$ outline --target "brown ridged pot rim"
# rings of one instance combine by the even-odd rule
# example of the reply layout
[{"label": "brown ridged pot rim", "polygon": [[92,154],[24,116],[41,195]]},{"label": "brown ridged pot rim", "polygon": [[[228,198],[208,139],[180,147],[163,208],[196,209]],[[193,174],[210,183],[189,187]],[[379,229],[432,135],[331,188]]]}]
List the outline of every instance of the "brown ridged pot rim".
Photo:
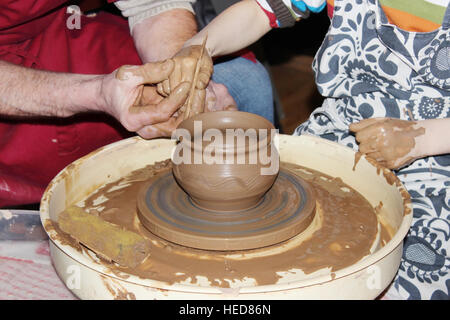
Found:
[{"label": "brown ridged pot rim", "polygon": [[[236,153],[256,151],[260,145],[265,146],[271,144],[271,136],[270,131],[275,130],[274,125],[269,121],[263,117],[255,114],[241,111],[218,111],[214,112],[208,112],[199,114],[192,117],[181,122],[177,128],[178,129],[186,129],[191,135],[191,148],[197,152],[202,152],[203,147],[205,142],[209,144],[213,141],[203,141],[204,132],[208,129],[217,129],[224,132],[227,129],[243,129],[244,131],[248,129],[254,129],[258,131],[261,129],[267,129],[269,132],[261,142],[258,137],[258,144],[251,145],[247,148],[244,147],[238,148],[234,151],[235,145],[231,145],[224,142],[222,150],[224,152],[231,151]],[[194,144],[194,121],[202,121],[202,135],[201,144]],[[186,142],[180,141],[181,144]],[[205,125],[206,122],[209,125]]]}]

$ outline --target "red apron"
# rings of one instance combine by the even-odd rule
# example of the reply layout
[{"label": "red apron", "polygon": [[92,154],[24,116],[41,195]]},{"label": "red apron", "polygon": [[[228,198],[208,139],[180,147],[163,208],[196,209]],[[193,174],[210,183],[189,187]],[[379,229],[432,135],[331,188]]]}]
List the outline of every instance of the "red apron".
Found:
[{"label": "red apron", "polygon": [[[142,64],[132,41],[126,19],[107,13],[100,13],[95,18],[81,17],[81,29],[68,30],[65,23],[71,14],[66,14],[65,0],[1,0],[0,5],[0,59],[16,64],[32,68],[62,72],[89,74],[107,74],[124,64]],[[39,202],[45,188],[53,177],[68,164],[86,154],[102,146],[121,139],[130,135],[117,121],[105,115],[84,115],[65,119],[51,119],[40,121],[11,121],[0,118],[0,207],[34,203]],[[11,90],[20,90],[20,88],[11,88]]]}]

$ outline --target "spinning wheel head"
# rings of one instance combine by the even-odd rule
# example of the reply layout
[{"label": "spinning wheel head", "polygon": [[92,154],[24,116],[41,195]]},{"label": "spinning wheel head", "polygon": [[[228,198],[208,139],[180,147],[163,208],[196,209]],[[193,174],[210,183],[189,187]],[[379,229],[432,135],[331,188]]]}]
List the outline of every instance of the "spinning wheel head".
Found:
[{"label": "spinning wheel head", "polygon": [[281,170],[275,183],[256,206],[242,211],[226,212],[209,210],[198,207],[176,182],[171,171],[167,170],[155,176],[146,183],[138,194],[138,215],[141,222],[149,231],[164,239],[184,246],[207,250],[243,250],[259,248],[275,244],[291,238],[306,229],[314,218],[315,210],[315,201],[311,187],[304,180],[288,170]]}]

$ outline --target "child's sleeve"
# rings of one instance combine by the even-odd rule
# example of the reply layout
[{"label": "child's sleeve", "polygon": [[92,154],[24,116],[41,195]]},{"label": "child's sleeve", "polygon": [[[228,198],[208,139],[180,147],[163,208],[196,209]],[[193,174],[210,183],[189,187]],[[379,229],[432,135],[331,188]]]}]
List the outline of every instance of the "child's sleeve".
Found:
[{"label": "child's sleeve", "polygon": [[310,12],[318,13],[326,6],[326,0],[256,0],[259,5],[268,17],[272,28],[279,28],[290,27],[294,25],[296,21],[310,17],[309,16]]}]

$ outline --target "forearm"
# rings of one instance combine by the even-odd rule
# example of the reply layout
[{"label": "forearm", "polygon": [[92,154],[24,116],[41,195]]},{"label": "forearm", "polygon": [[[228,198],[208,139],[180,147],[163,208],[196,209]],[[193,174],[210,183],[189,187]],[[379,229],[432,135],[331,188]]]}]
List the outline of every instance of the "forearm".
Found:
[{"label": "forearm", "polygon": [[185,44],[184,47],[192,45],[198,45],[202,43],[205,36],[208,36],[206,47],[211,57],[215,57],[224,55],[235,52],[246,47],[259,39],[271,29],[268,18],[258,5],[255,0],[244,0],[230,7],[218,16],[207,26]]},{"label": "forearm", "polygon": [[0,73],[2,80],[0,83],[0,115],[19,116],[50,116],[65,117],[70,116],[76,113],[87,111],[97,111],[101,109],[101,102],[98,98],[101,90],[101,76],[60,73],[50,72],[23,67],[2,61],[0,61]]},{"label": "forearm", "polygon": [[450,153],[450,141],[448,138],[450,135],[450,118],[446,118],[444,119],[434,119],[418,121],[417,126],[423,127],[425,129],[425,133],[421,136],[417,137],[416,142],[419,146],[420,151],[421,149],[422,156],[429,156],[445,154]]},{"label": "forearm", "polygon": [[150,17],[135,25],[132,30],[133,39],[139,55],[143,61],[143,63],[164,60],[173,56],[179,51],[185,42],[196,34],[197,28],[195,18],[192,12],[184,9],[174,9],[160,13],[155,16]]}]

